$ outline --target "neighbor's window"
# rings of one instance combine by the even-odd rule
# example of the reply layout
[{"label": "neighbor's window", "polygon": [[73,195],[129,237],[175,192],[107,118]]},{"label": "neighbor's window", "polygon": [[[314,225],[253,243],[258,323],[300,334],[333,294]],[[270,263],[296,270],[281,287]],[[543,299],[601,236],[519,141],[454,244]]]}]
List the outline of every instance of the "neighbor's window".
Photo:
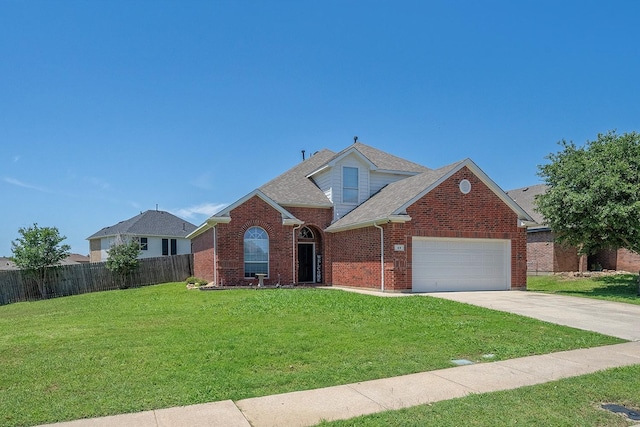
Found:
[{"label": "neighbor's window", "polygon": [[353,167],[343,167],[343,203],[358,204],[358,169]]},{"label": "neighbor's window", "polygon": [[256,274],[268,274],[269,244],[269,239],[265,230],[259,227],[251,227],[244,233],[244,277],[255,277]]},{"label": "neighbor's window", "polygon": [[165,256],[169,255],[169,245],[170,243],[171,255],[176,255],[177,253],[177,240],[175,239],[162,239],[162,255]]},{"label": "neighbor's window", "polygon": [[140,245],[140,250],[146,251],[147,249],[148,251],[148,238],[144,237],[142,237],[139,239]]}]

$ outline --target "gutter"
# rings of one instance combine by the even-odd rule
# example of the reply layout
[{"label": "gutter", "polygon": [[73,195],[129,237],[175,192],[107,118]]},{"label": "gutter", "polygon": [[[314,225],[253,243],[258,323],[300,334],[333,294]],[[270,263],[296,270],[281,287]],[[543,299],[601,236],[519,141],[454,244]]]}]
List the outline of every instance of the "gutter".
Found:
[{"label": "gutter", "polygon": [[292,232],[292,284],[296,283],[295,277],[296,273],[295,263],[296,265],[296,248],[295,244],[296,230],[297,230],[302,227],[302,223],[299,224],[293,227]]},{"label": "gutter", "polygon": [[325,231],[333,233],[345,231],[353,229],[363,228],[372,226],[376,226],[377,223],[404,223],[412,220],[412,218],[408,215],[388,215],[390,216],[379,218],[377,219],[359,223],[355,223],[342,226],[334,227],[334,225],[329,226]]},{"label": "gutter", "polygon": [[381,243],[381,292],[385,292],[385,286],[384,265],[384,229],[376,223],[374,223],[373,226],[379,229],[380,229]]},{"label": "gutter", "polygon": [[217,248],[217,224],[213,226],[213,241],[214,257],[213,261],[214,275],[213,274],[214,283],[216,286],[218,285],[217,264],[218,253]]},{"label": "gutter", "polygon": [[208,219],[201,225],[185,237],[187,239],[192,239],[205,232],[209,229],[220,223],[226,224],[231,221],[231,217],[212,217]]}]

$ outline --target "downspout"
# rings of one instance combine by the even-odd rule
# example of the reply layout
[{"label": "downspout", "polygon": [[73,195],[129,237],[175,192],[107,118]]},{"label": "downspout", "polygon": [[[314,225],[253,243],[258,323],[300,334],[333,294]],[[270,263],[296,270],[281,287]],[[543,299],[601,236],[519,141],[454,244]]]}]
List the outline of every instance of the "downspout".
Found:
[{"label": "downspout", "polygon": [[217,224],[213,226],[213,241],[214,257],[213,261],[214,275],[214,283],[216,287],[218,285],[217,274],[217,259],[218,255],[217,248]]},{"label": "downspout", "polygon": [[295,244],[296,230],[297,230],[302,227],[302,224],[298,224],[298,225],[293,227],[292,232],[292,284],[296,284],[296,270],[295,266],[296,262],[296,248]]},{"label": "downspout", "polygon": [[379,229],[380,229],[381,243],[381,291],[384,292],[385,290],[385,286],[384,265],[384,229],[380,226],[374,222],[373,226]]}]

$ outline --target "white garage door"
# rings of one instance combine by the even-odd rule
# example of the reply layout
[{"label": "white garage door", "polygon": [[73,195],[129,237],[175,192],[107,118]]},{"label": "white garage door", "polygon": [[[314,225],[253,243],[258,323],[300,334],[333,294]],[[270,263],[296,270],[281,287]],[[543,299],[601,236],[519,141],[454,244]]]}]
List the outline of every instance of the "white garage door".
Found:
[{"label": "white garage door", "polygon": [[412,241],[412,286],[413,292],[496,290],[510,290],[510,278],[511,274],[510,261],[511,255],[510,240],[490,239],[432,238],[414,237]]}]

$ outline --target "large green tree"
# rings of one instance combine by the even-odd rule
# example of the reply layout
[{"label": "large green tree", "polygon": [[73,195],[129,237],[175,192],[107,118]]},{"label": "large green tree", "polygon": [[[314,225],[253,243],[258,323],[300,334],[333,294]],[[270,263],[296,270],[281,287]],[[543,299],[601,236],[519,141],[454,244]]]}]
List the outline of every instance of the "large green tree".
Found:
[{"label": "large green tree", "polygon": [[107,269],[120,276],[121,283],[120,288],[124,289],[128,287],[126,283],[128,277],[138,268],[139,264],[138,256],[140,253],[140,241],[134,238],[128,238],[121,236],[116,237],[116,242],[108,251],[107,249],[108,257],[106,263]]},{"label": "large green tree", "polygon": [[56,227],[39,227],[36,222],[33,226],[19,229],[18,231],[21,236],[12,242],[13,261],[21,270],[25,270],[33,275],[36,281],[42,297],[47,299],[48,295],[46,286],[47,282],[47,275],[49,267],[59,265],[61,261],[69,255],[70,246],[66,244],[61,244],[66,237],[61,235]]},{"label": "large green tree", "polygon": [[539,166],[539,174],[548,186],[546,193],[537,197],[536,204],[539,211],[555,234],[558,241],[576,246],[581,254],[592,254],[599,250],[609,248],[625,248],[640,254],[640,134],[634,132],[618,135],[614,130],[604,134],[599,134],[595,141],[587,141],[585,145],[578,147],[573,142],[559,141],[562,150],[547,157],[549,163]]}]

